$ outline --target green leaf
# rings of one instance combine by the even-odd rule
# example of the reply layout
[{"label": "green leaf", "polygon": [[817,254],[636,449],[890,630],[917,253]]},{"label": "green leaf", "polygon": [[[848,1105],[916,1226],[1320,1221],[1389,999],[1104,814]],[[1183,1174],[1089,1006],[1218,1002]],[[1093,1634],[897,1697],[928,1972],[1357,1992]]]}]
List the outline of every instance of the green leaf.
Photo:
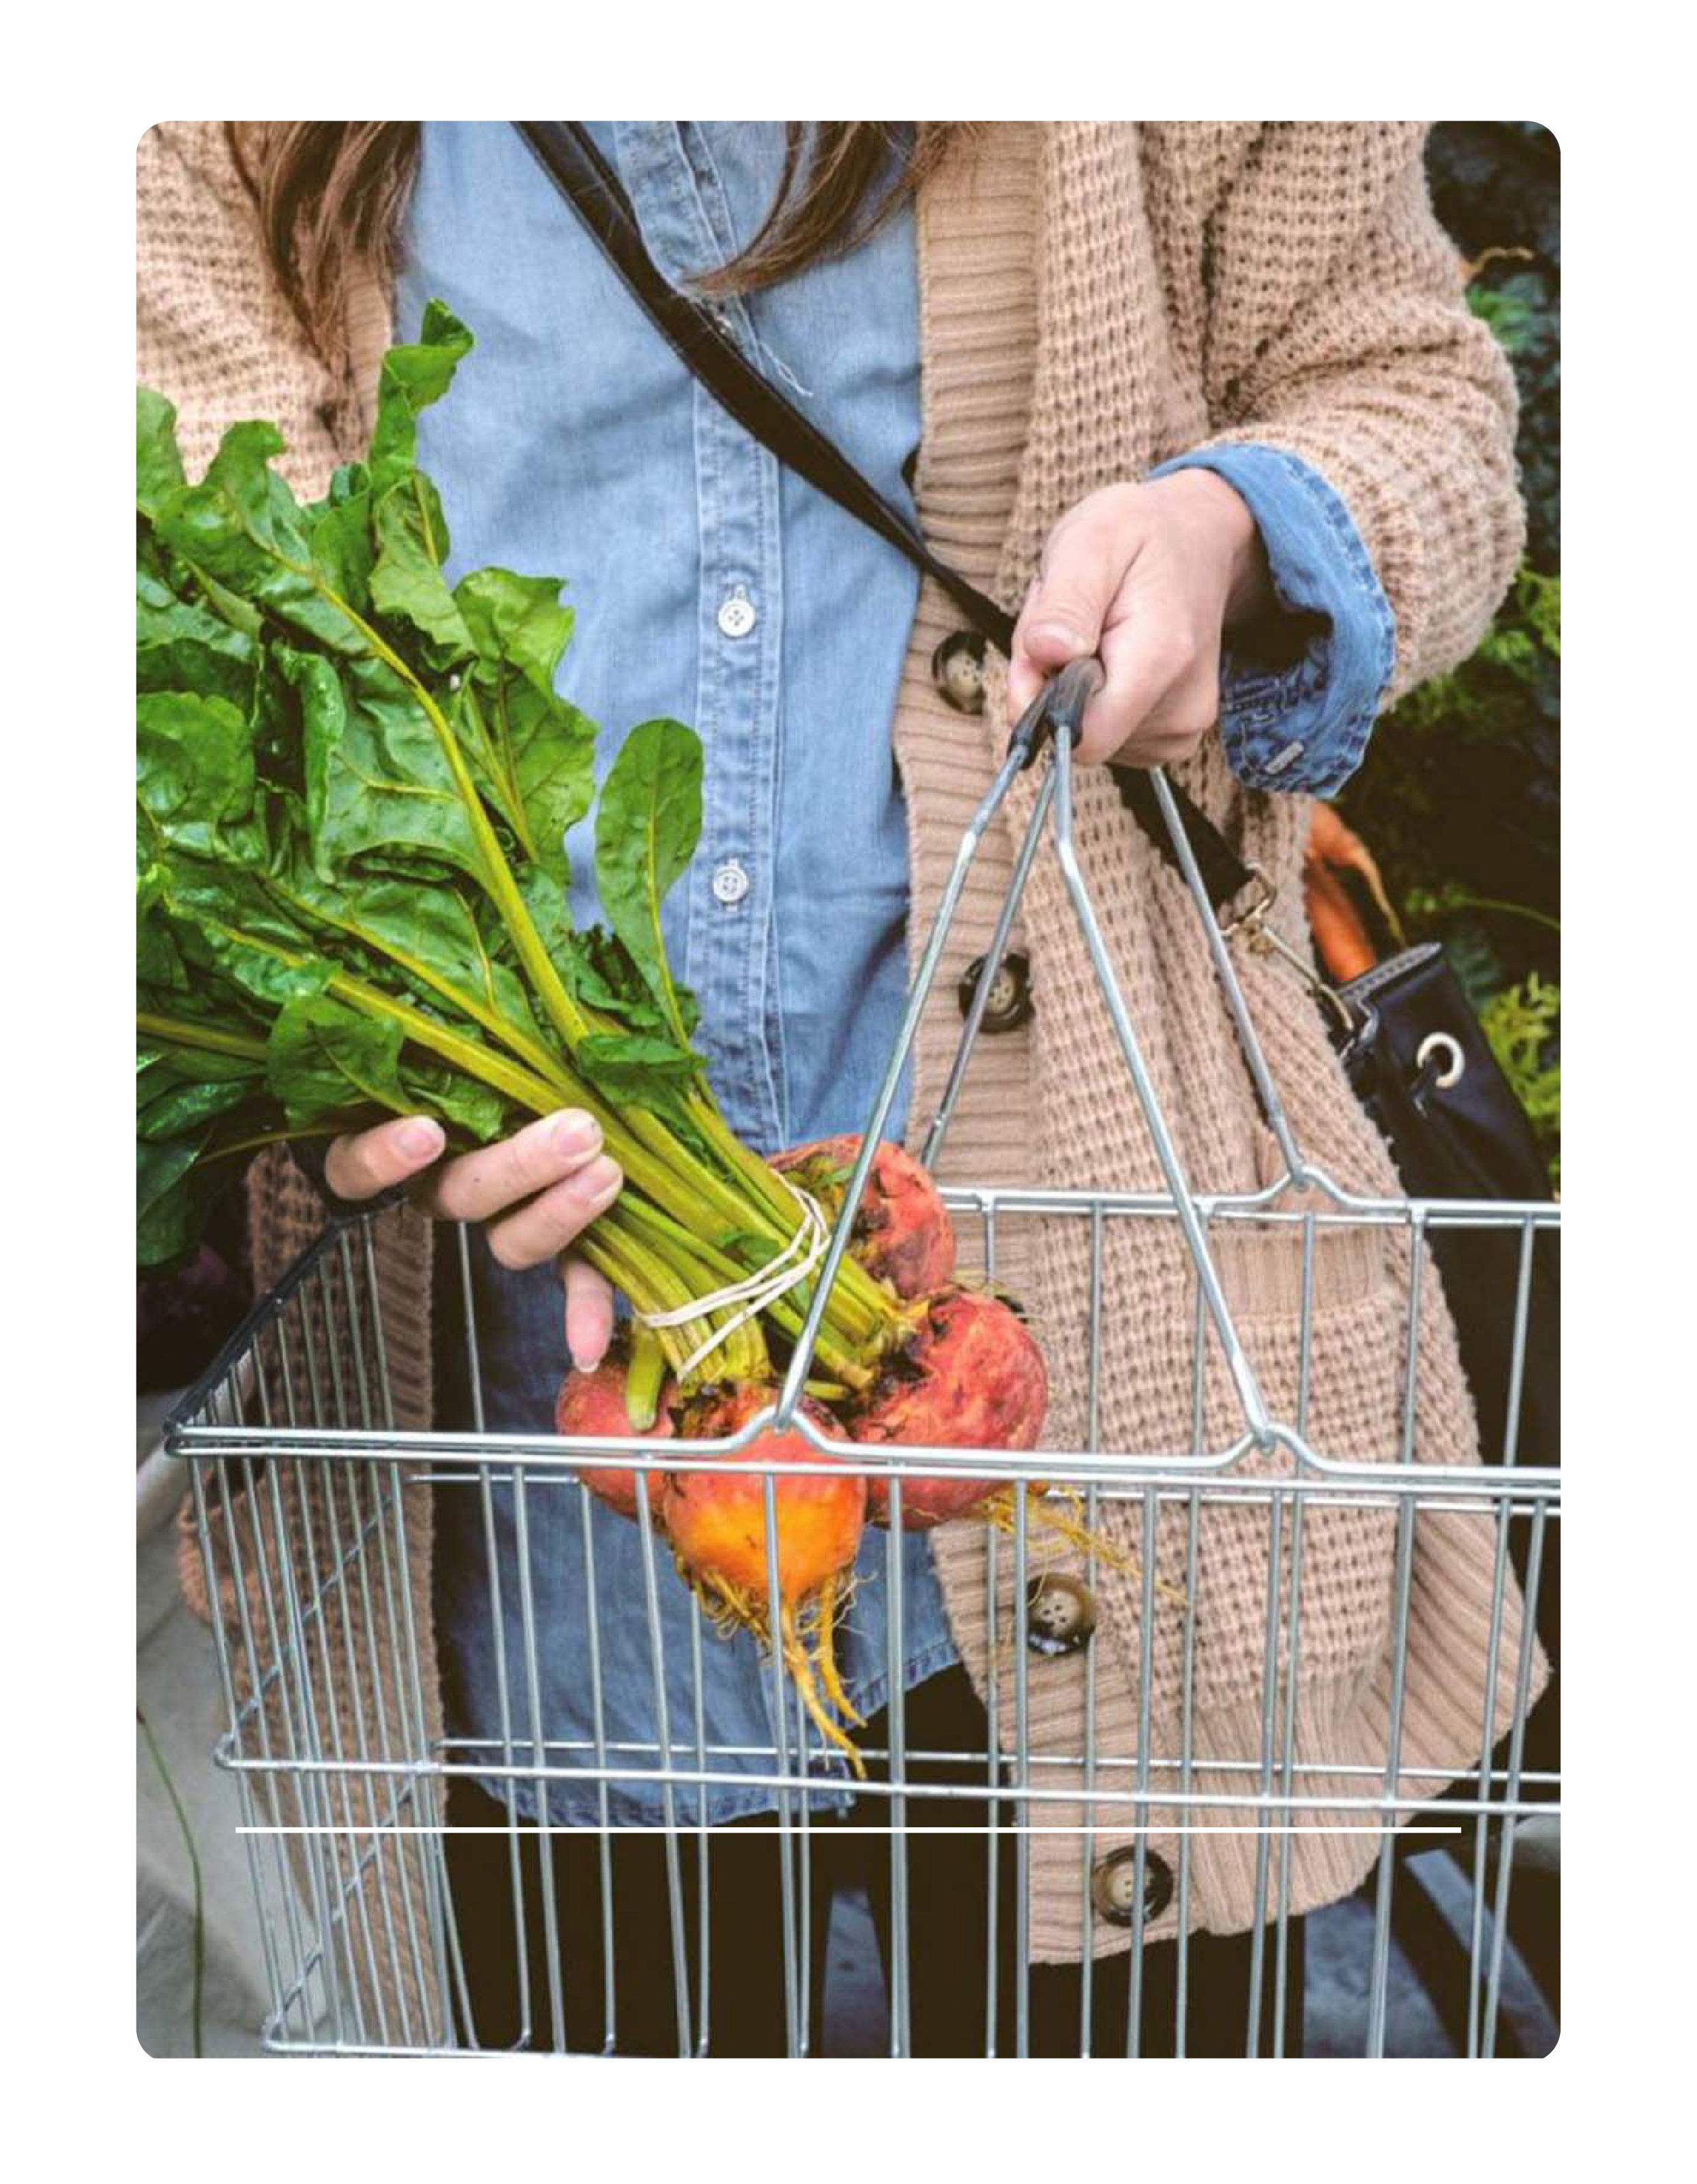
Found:
[{"label": "green leaf", "polygon": [[[649,1034],[673,1042],[673,1024],[622,942],[598,925],[580,934],[571,934],[556,958],[570,990],[582,1006],[617,1018],[629,1032]],[[674,986],[674,994],[686,1034],[693,1034],[698,1016],[694,997],[687,988]]]},{"label": "green leaf", "polygon": [[401,1025],[389,1019],[371,1017],[326,996],[314,995],[290,1001],[278,1014],[268,1044],[267,1082],[292,1127],[309,1123],[326,1113],[353,1106],[370,1106],[404,1113],[415,1111],[400,1077],[399,1061],[403,1034]]},{"label": "green leaf", "polygon": [[204,1132],[164,1144],[136,1142],[136,1256],[139,1268],[162,1266],[180,1256],[198,1240],[203,1201],[192,1174],[204,1140]]},{"label": "green leaf", "polygon": [[[305,872],[279,877],[276,883],[305,916],[315,914],[326,924],[334,920],[368,950],[401,970],[418,993],[437,1003],[446,999],[473,1017],[492,1015],[539,1045],[547,1046],[524,982],[505,951],[505,937],[484,902],[448,884],[422,885],[381,873],[354,880],[338,890],[324,890]],[[374,983],[392,983],[373,969]]]},{"label": "green leaf", "polygon": [[[250,1066],[222,1081],[209,1076],[199,1082],[173,1078],[160,1084],[146,1102],[137,1103],[136,1133],[139,1140],[160,1141],[178,1138],[221,1115],[232,1112],[245,1105],[263,1085],[262,1073]],[[209,1063],[218,1058],[207,1056]]]},{"label": "green leaf", "polygon": [[593,797],[594,725],[555,693],[554,679],[574,624],[571,610],[559,604],[558,582],[491,567],[463,578],[453,596],[476,656],[463,676],[453,717],[484,792],[511,826],[528,859],[564,883],[567,873],[562,837],[587,814]]},{"label": "green leaf", "polygon": [[334,973],[335,965],[322,955],[252,871],[236,866],[174,858],[170,867],[165,900],[172,934],[182,961],[203,983],[209,977],[242,997],[242,1003],[270,1009],[321,993]]},{"label": "green leaf", "polygon": [[309,526],[309,534],[312,561],[331,591],[359,613],[369,612],[375,552],[370,534],[371,499],[361,466],[344,465],[337,471],[330,494],[320,506],[303,512]]},{"label": "green leaf", "polygon": [[426,306],[419,343],[392,347],[386,355],[380,376],[377,411],[366,468],[376,558],[370,574],[370,599],[382,616],[407,623],[426,639],[430,666],[439,671],[470,656],[473,643],[441,571],[451,545],[446,520],[435,486],[416,467],[416,420],[422,410],[446,393],[459,364],[474,344],[469,331],[437,300]]},{"label": "green leaf", "polygon": [[137,702],[137,801],[155,839],[209,857],[226,853],[231,830],[244,828],[253,818],[256,783],[250,727],[242,713],[225,699],[179,691],[145,692]]},{"label": "green leaf", "polygon": [[336,661],[321,655],[278,645],[274,656],[300,698],[306,816],[314,871],[326,884],[334,883],[363,853],[381,847],[405,844],[481,878],[485,863],[468,812],[433,725],[411,694],[380,661]]},{"label": "green leaf", "polygon": [[1534,312],[1527,299],[1511,292],[1473,288],[1469,290],[1467,302],[1473,314],[1488,326],[1505,351],[1513,354],[1524,345],[1534,326]]},{"label": "green leaf", "polygon": [[374,526],[379,552],[370,577],[370,599],[381,614],[406,621],[429,640],[431,665],[440,671],[470,657],[473,643],[453,596],[442,575],[440,563],[447,549],[446,528],[433,486],[414,471],[376,502]]},{"label": "green leaf", "polygon": [[1561,588],[1560,575],[1544,575],[1529,566],[1522,566],[1516,582],[1515,601],[1542,647],[1558,660],[1561,655]]},{"label": "green leaf", "polygon": [[1527,1114],[1536,1135],[1555,1158],[1561,1132],[1560,985],[1531,972],[1527,978],[1492,996],[1479,1011],[1481,1023],[1496,1060]]},{"label": "green leaf", "polygon": [[433,1112],[446,1125],[456,1126],[479,1144],[490,1142],[521,1118],[514,1117],[500,1095],[490,1087],[458,1073],[444,1064],[407,1056],[403,1057],[401,1073],[409,1102],[409,1112]]},{"label": "green leaf", "polygon": [[520,892],[528,914],[545,950],[565,977],[573,940],[573,929],[565,887],[559,879],[535,866],[521,870],[517,877]]},{"label": "green leaf", "polygon": [[168,401],[152,389],[136,387],[136,504],[144,514],[152,516],[163,497],[184,483],[185,473],[175,437],[176,409]]},{"label": "green leaf", "polygon": [[[419,343],[391,347],[383,361],[379,384],[376,416],[367,460],[373,492],[380,498],[414,471],[416,449],[416,419],[422,410],[446,393],[459,364],[475,345],[470,332],[443,304],[433,298],[426,307]],[[444,534],[438,559],[446,558],[447,543]]]},{"label": "green leaf", "polygon": [[250,719],[256,704],[262,650],[251,635],[236,629],[201,604],[179,599],[159,578],[138,570],[136,607],[136,682],[138,692],[178,691],[221,697]]},{"label": "green leaf", "polygon": [[658,719],[638,725],[627,737],[603,787],[595,828],[596,872],[601,901],[609,921],[663,1008],[678,1045],[687,1045],[688,1034],[667,964],[660,922],[660,905],[667,891],[687,868],[699,838],[702,811],[702,747],[698,737],[676,720]]},{"label": "green leaf", "polygon": [[596,1034],[580,1042],[576,1056],[586,1072],[604,1086],[620,1088],[624,1097],[635,1097],[644,1073],[673,1086],[685,1085],[697,1074],[699,1065],[695,1055],[662,1039],[624,1034]]},{"label": "green leaf", "polygon": [[554,578],[523,577],[497,566],[473,572],[462,579],[454,593],[481,666],[508,668],[524,677],[542,697],[552,698],[557,670],[570,638],[575,618],[572,610],[559,603],[560,581]]},{"label": "green leaf", "polygon": [[681,1115],[682,1097],[700,1067],[693,1054],[665,1040],[641,1035],[598,1034],[580,1041],[575,1052],[577,1067],[587,1081],[614,1106],[642,1107],[665,1117]]},{"label": "green leaf", "polygon": [[153,523],[157,538],[198,573],[251,605],[256,605],[336,653],[357,655],[370,650],[370,640],[314,562],[306,520],[282,478],[270,468],[270,458],[284,451],[282,437],[271,424],[247,421],[227,432],[203,482],[164,495]]}]

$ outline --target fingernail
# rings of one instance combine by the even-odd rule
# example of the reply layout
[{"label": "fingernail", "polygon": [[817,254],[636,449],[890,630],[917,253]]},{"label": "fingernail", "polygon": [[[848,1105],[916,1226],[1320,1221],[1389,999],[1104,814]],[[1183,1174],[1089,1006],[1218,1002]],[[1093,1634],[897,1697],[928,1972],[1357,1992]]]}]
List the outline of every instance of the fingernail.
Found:
[{"label": "fingernail", "polygon": [[604,1346],[593,1351],[571,1349],[572,1362],[576,1370],[586,1374],[594,1372],[603,1361],[605,1352]]},{"label": "fingernail", "polygon": [[593,1118],[576,1112],[567,1112],[556,1119],[550,1134],[551,1148],[561,1157],[580,1159],[597,1151],[602,1141],[602,1131]]},{"label": "fingernail", "polygon": [[611,1199],[621,1186],[623,1179],[621,1169],[610,1156],[601,1155],[593,1161],[574,1178],[576,1190],[585,1201],[595,1204]]},{"label": "fingernail", "polygon": [[1069,626],[1057,622],[1043,621],[1034,624],[1027,633],[1027,644],[1062,645],[1079,642],[1078,632]]},{"label": "fingernail", "polygon": [[400,1149],[407,1156],[420,1159],[432,1158],[442,1150],[445,1141],[444,1134],[439,1123],[426,1117],[415,1117],[403,1123],[398,1134]]}]

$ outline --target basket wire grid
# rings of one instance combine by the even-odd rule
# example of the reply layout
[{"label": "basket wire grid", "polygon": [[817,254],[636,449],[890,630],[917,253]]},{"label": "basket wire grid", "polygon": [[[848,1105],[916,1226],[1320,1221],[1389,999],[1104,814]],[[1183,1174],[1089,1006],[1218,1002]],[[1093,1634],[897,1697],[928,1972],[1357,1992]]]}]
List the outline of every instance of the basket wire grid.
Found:
[{"label": "basket wire grid", "polygon": [[[1092,2052],[1093,1992],[1119,1981],[1127,1996],[1123,2053],[1138,2053],[1153,1855],[1138,1823],[1153,1807],[1177,1813],[1177,2053],[1183,2053],[1192,1828],[1244,1825],[1255,1831],[1255,1900],[1242,2052],[1283,2053],[1288,2037],[1292,1837],[1313,1816],[1376,1831],[1372,1945],[1362,2049],[1385,2053],[1397,1857],[1412,1822],[1435,1820],[1470,1878],[1463,2031],[1466,2053],[1494,2055],[1504,2025],[1503,1988],[1516,1830],[1558,1809],[1559,1775],[1527,1763],[1532,1646],[1522,1643],[1505,1737],[1488,1696],[1497,1691],[1511,1574],[1522,1586],[1526,1631],[1537,1615],[1548,1525],[1560,1516],[1560,1470],[1518,1462],[1533,1290],[1553,1268],[1559,1210],[1550,1204],[1376,1198],[1354,1195],[1303,1157],[1168,788],[1152,779],[1285,1175],[1255,1193],[1199,1195],[1187,1183],[1072,850],[1070,747],[1088,678],[1068,671],[1018,724],[1004,760],[961,844],[775,1415],[821,1451],[821,1461],[752,1459],[764,1480],[771,1624],[779,1598],[776,1479],[848,1459],[888,1483],[885,1539],[889,1699],[874,1779],[858,1786],[887,1812],[888,2052],[913,2053],[909,1803],[921,1797],[983,1808],[984,2053],[1028,2053],[1032,1838],[1058,1806],[1082,1814],[1077,2053]],[[609,1788],[630,1780],[659,1786],[672,2013],[680,2057],[713,2053],[709,1880],[725,1830],[705,1822],[707,1788],[728,1772],[771,1792],[782,1985],[782,2043],[792,2056],[820,2047],[819,1977],[825,1939],[815,1882],[821,1825],[808,1786],[840,1780],[775,1651],[768,1747],[715,1744],[701,1706],[704,1616],[690,1608],[693,1720],[670,1703],[659,1589],[677,1582],[651,1510],[651,1474],[714,1468],[774,1420],[754,1420],[731,1442],[565,1440],[484,1430],[470,1262],[458,1232],[471,1424],[465,1431],[398,1426],[378,1254],[370,1219],[331,1227],[256,1308],[183,1401],[166,1444],[186,1464],[228,1725],[216,1751],[234,1775],[273,2005],[268,2044],[294,2053],[482,2054],[445,1832],[447,1788],[455,1777],[530,1785],[539,1801],[507,1829],[517,2036],[509,2045],[566,2053],[567,1986],[599,1990],[599,2052],[617,2053],[621,1984]],[[1053,845],[1166,1178],[1163,1192],[948,1189],[963,1257],[996,1273],[999,1232],[1014,1220],[1085,1223],[1090,1259],[1085,1446],[1009,1452],[826,1443],[798,1407],[832,1278],[977,848],[1021,770],[1049,755],[986,962],[1002,960],[1038,844]],[[1468,1230],[1508,1239],[1513,1292],[1503,1297],[1508,1398],[1500,1419],[1480,1419],[1487,1463],[1439,1472],[1416,1462],[1416,1362],[1422,1283],[1411,1280],[1398,1460],[1387,1465],[1321,1452],[1307,1439],[1317,1241],[1328,1229],[1389,1232],[1419,1265],[1428,1238]],[[1093,1645],[1085,1649],[1082,1748],[1034,1754],[1028,1741],[1032,1571],[1043,1568],[1024,1485],[1071,1489],[1093,1535],[1103,1508],[1129,1504],[1141,1517],[1138,1730],[1128,1751],[1104,1743]],[[964,1472],[1015,1483],[1010,1535],[983,1535],[990,1619],[985,1748],[910,1747],[906,1736],[900,1502],[903,1481]],[[1305,1529],[1310,1511],[1371,1508],[1394,1520],[1389,1724],[1383,1766],[1299,1756],[1294,1725]],[[1155,1452],[1101,1447],[1100,1340],[1108,1224],[1128,1220],[1176,1226],[1195,1273],[1191,1446]],[[1491,1535],[1492,1603],[1477,1765],[1426,1780],[1399,1751],[1416,1521],[1427,1512],[1463,1513]],[[1260,1513],[1267,1552],[1259,1737],[1254,1749],[1211,1758],[1199,1791],[1192,1745],[1198,1557],[1205,1511],[1232,1505]],[[427,1578],[415,1549],[426,1496],[449,1489],[478,1496],[491,1590],[502,1735],[476,1748],[431,1730]],[[585,1557],[592,1735],[548,1736],[529,1521],[536,1496],[576,1497]],[[1295,1231],[1302,1268],[1294,1406],[1274,1416],[1234,1323],[1209,1242],[1233,1224]],[[1176,1752],[1150,1750],[1155,1539],[1160,1513],[1177,1510],[1186,1528],[1181,1734]],[[644,1597],[612,1631],[596,1597],[592,1497],[579,1477],[597,1467],[631,1470],[637,1480]],[[550,1852],[548,1786],[568,1776],[597,1785],[599,1929],[573,1955]],[[1096,1827],[1132,1834],[1129,1945],[1121,1955],[1093,1953],[1103,1914],[1092,1886]],[[638,1745],[609,1739],[602,1702],[606,1649],[634,1647],[653,1682],[654,1738]],[[522,1645],[511,1660],[504,1635],[492,1496],[512,1494]],[[983,1017],[990,977],[981,978],[923,1157],[939,1153]],[[1203,1393],[1211,1335],[1241,1409],[1241,1432],[1210,1446]],[[1010,1746],[995,1727],[1012,1682]],[[539,1736],[515,1732],[514,1696]],[[1252,1456],[1282,1460],[1276,1473],[1245,1468]],[[1011,1575],[1011,1628],[996,1628]],[[1045,1766],[1067,1769],[1067,1786],[1042,1779]]]}]

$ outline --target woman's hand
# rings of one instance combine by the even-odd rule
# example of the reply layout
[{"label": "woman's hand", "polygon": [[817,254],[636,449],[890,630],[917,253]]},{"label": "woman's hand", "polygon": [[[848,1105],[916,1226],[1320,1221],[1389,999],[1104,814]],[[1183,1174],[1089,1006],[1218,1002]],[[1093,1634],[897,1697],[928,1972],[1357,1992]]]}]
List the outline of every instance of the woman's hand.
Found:
[{"label": "woman's hand", "polygon": [[1062,517],[1051,532],[1016,627],[1009,678],[1010,710],[1016,718],[1035,698],[1045,677],[1074,659],[1097,653],[1105,667],[1105,685],[1085,712],[1077,756],[1086,763],[1111,760],[1146,767],[1190,756],[1218,720],[1221,632],[1230,624],[1251,618],[1271,602],[1265,554],[1249,508],[1230,485],[1212,472],[1192,469],[1142,484],[1110,487],[1092,493]]},{"label": "woman's hand", "polygon": [[[491,1253],[503,1265],[517,1270],[534,1267],[559,1256],[615,1198],[624,1178],[617,1164],[603,1152],[600,1127],[583,1111],[567,1109],[537,1121],[508,1138],[435,1167],[446,1143],[440,1123],[426,1117],[403,1117],[333,1140],[325,1161],[325,1181],[337,1195],[357,1202],[410,1179],[414,1202],[437,1218],[483,1222]],[[604,1353],[612,1327],[612,1294],[603,1277],[581,1262],[568,1261],[565,1268],[565,1328],[568,1350],[580,1369],[591,1370]]]}]

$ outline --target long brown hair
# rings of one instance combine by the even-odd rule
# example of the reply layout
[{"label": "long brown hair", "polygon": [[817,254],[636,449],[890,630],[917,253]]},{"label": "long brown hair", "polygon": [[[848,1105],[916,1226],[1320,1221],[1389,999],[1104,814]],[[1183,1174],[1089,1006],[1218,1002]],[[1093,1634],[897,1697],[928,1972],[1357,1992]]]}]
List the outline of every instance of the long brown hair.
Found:
[{"label": "long brown hair", "polygon": [[[346,361],[343,317],[351,269],[362,259],[385,281],[392,274],[400,222],[419,159],[420,124],[415,122],[342,121],[226,124],[231,150],[255,202],[265,252],[290,302],[320,354],[338,366]],[[871,235],[938,164],[962,124],[853,122],[786,123],[786,152],[779,186],[764,224],[744,251],[697,282],[701,292],[721,295],[743,292],[779,281],[817,259],[840,254]]]}]

